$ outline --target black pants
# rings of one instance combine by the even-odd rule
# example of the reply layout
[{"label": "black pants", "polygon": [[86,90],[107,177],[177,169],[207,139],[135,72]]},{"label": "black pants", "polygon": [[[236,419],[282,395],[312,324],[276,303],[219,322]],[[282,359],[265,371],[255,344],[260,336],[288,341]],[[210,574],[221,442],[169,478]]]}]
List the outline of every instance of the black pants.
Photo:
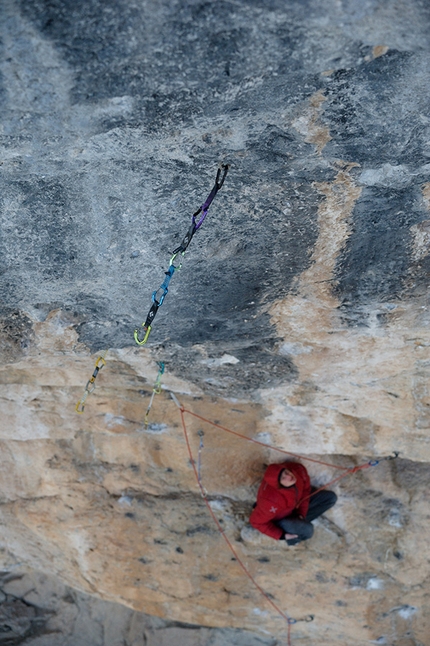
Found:
[{"label": "black pants", "polygon": [[297,534],[297,538],[293,539],[289,539],[286,541],[288,545],[294,545],[304,540],[311,538],[315,530],[310,522],[323,514],[335,504],[337,500],[337,496],[334,492],[326,490],[322,490],[312,495],[309,501],[309,508],[304,520],[293,515],[277,521],[276,524],[285,532],[291,534]]}]

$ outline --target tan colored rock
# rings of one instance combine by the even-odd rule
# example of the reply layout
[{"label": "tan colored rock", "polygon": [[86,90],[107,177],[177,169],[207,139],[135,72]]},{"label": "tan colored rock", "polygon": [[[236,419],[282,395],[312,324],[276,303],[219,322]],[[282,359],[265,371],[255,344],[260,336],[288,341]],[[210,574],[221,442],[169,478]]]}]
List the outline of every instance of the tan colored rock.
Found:
[{"label": "tan colored rock", "polygon": [[[354,328],[344,322],[336,294],[336,268],[352,230],[352,214],[363,189],[405,190],[414,183],[422,160],[400,163],[392,153],[380,160],[367,153],[369,130],[385,156],[384,142],[425,152],[426,100],[422,58],[427,40],[422,2],[399,11],[395,24],[381,19],[390,3],[335,3],[327,10],[280,12],[229,4],[217,21],[218,3],[190,3],[179,19],[164,3],[132,8],[125,23],[112,2],[104,13],[100,31],[91,2],[70,21],[57,11],[36,20],[43,3],[8,3],[2,24],[5,47],[2,70],[7,86],[3,146],[5,237],[3,265],[6,307],[25,302],[29,312],[8,309],[0,324],[0,523],[1,613],[6,606],[21,640],[39,610],[53,602],[71,626],[93,614],[91,646],[109,646],[126,640],[132,646],[226,646],[204,627],[237,628],[287,644],[287,623],[247,576],[239,562],[282,612],[298,621],[290,626],[292,642],[304,646],[359,646],[370,643],[397,646],[429,646],[429,518],[430,341],[425,287],[416,295],[412,271],[405,300],[370,302],[367,327]],[[135,346],[109,351],[81,416],[74,411],[99,357],[79,342],[76,326],[106,301],[106,329],[129,308],[132,319],[141,306],[132,258],[141,257],[140,272],[173,242],[159,224],[174,202],[177,212],[198,196],[194,169],[222,151],[248,171],[242,181],[238,214],[247,224],[238,234],[227,235],[223,219],[189,269],[191,273],[207,258],[209,272],[232,261],[228,299],[235,301],[236,272],[259,245],[247,247],[248,223],[262,222],[248,235],[266,235],[273,205],[286,216],[293,210],[286,195],[301,192],[294,224],[313,221],[314,192],[302,177],[329,177],[334,167],[335,179],[313,184],[320,197],[318,238],[306,257],[308,246],[264,243],[262,257],[275,271],[287,252],[298,254],[304,270],[284,297],[266,307],[280,343],[266,352],[288,357],[298,373],[237,399],[232,374],[222,383],[219,372],[246,364],[226,345],[211,354],[203,341],[190,348],[197,355],[194,383],[165,371],[162,394],[155,396],[147,428],[144,420],[157,372],[156,351]],[[400,457],[366,468],[333,484],[340,502],[316,523],[313,540],[290,548],[250,529],[248,519],[266,465],[286,455],[245,438],[303,456],[315,486],[326,484],[340,473],[329,465],[353,467],[400,450]],[[357,184],[355,159],[321,158],[328,143],[342,147],[341,133],[329,133],[328,121],[347,121],[356,108],[349,132],[363,132],[359,159],[368,159]],[[203,491],[235,553],[231,553],[211,517],[196,482],[178,408],[167,392],[172,391],[186,409],[218,425],[184,413],[194,462],[198,458]],[[428,260],[429,227],[426,219],[409,228],[412,264]],[[170,625],[147,631],[134,610],[168,620],[204,626],[198,631]],[[232,397],[213,399],[197,381],[202,368]],[[34,638],[32,646],[57,646],[62,622],[57,615],[48,622],[51,635]],[[85,29],[90,22],[97,31],[97,47],[117,59],[113,77],[94,53],[94,33]],[[77,316],[57,308],[42,321],[45,304],[79,303]],[[327,90],[314,92],[304,106],[296,96],[303,96],[318,78],[327,80]],[[172,180],[173,162],[184,164],[180,193]],[[235,208],[237,177],[225,191],[227,208]],[[66,584],[80,591],[81,611],[67,599]],[[135,237],[145,210],[153,221]],[[141,186],[144,165],[153,167],[145,189]],[[114,603],[103,617],[96,598]],[[430,204],[430,183],[422,185],[423,204]],[[189,295],[179,310],[187,328]],[[308,232],[279,221],[305,240]],[[212,43],[206,51],[208,28],[216,25]],[[374,102],[372,73],[382,93]],[[216,296],[217,284],[198,292]],[[263,287],[261,299],[280,292]],[[258,320],[257,296],[249,315]],[[37,286],[27,299],[25,293],[30,280]],[[49,594],[42,577],[53,576]],[[290,152],[309,143],[310,152]],[[92,307],[80,304],[81,291]],[[78,32],[83,46],[72,46]],[[209,117],[196,111],[206,104]],[[197,37],[188,41],[191,23]],[[145,64],[145,80],[136,72]],[[257,279],[249,287],[258,293]]]},{"label": "tan colored rock", "polygon": [[[147,613],[195,624],[238,627],[285,637],[285,626],[232,559],[199,494],[189,462],[177,407],[164,393],[156,397],[147,432],[141,425],[148,399],[138,394],[142,379],[125,361],[111,358],[88,402],[87,415],[77,416],[73,410],[79,372],[72,355],[39,356],[36,352],[14,367],[16,383],[8,385],[11,405],[15,407],[19,392],[25,394],[24,406],[33,401],[35,392],[55,414],[52,427],[46,420],[47,437],[28,438],[30,428],[17,440],[10,439],[10,428],[5,429],[3,458],[2,515],[4,547],[16,557],[57,575],[72,586]],[[298,618],[314,613],[315,622],[294,624],[292,636],[303,643],[361,643],[391,632],[394,618],[400,635],[406,621],[413,622],[415,634],[424,636],[428,630],[424,591],[430,573],[425,565],[428,467],[405,460],[387,462],[349,477],[336,486],[340,503],[323,519],[316,522],[315,537],[308,543],[290,548],[262,536],[256,543],[245,539],[247,520],[265,462],[283,457],[187,416],[192,448],[197,458],[199,428],[204,430],[201,474],[214,510],[238,554],[257,581],[284,611]],[[214,402],[177,394],[186,407],[245,435],[261,439],[260,432],[274,427],[259,419],[259,406],[242,403]],[[308,463],[314,482],[325,482],[334,475],[329,468]],[[349,436],[363,450],[363,432],[350,425]],[[304,385],[295,406],[306,405],[307,391]],[[415,609],[407,620],[398,613],[407,606]],[[284,435],[283,447],[292,448],[291,435]],[[344,457],[335,460],[349,466],[356,460]],[[30,387],[30,373],[43,383]],[[75,395],[67,408],[64,404],[68,391]],[[60,377],[53,357],[64,365]],[[283,431],[271,432],[279,442]],[[266,398],[266,412],[271,400]]]},{"label": "tan colored rock", "polygon": [[[430,514],[428,494],[428,374],[430,337],[420,318],[420,300],[375,305],[374,323],[366,329],[344,327],[332,289],[336,260],[350,232],[350,214],[361,192],[351,176],[352,164],[340,163],[336,180],[316,185],[324,198],[320,208],[320,233],[308,269],[302,274],[293,293],[269,310],[280,337],[279,352],[291,356],[299,372],[297,381],[258,391],[246,401],[212,399],[195,385],[165,372],[162,393],[155,396],[147,428],[143,422],[158,369],[149,350],[132,347],[109,352],[81,416],[74,411],[96,361],[78,341],[72,317],[58,309],[32,326],[30,347],[20,349],[3,335],[11,363],[1,366],[2,401],[0,477],[3,568],[19,561],[56,576],[74,588],[147,614],[192,624],[245,629],[286,641],[285,621],[254,586],[236,560],[236,556],[284,614],[300,620],[292,626],[292,639],[306,646],[375,643],[405,644],[413,632],[415,644],[425,644],[429,632],[427,520]],[[293,548],[258,533],[247,525],[257,489],[267,463],[285,460],[285,455],[246,438],[327,463],[305,462],[317,487],[340,474],[328,464],[351,467],[398,450],[402,457],[362,470],[334,484],[340,502],[324,517],[316,521],[314,538]],[[173,391],[186,409],[219,425],[214,426],[186,412],[184,416],[194,460],[198,459],[200,436],[200,474],[211,507],[236,552],[233,556],[211,518],[197,486],[189,458],[179,410],[166,391]],[[206,358],[204,346],[199,354],[214,372],[225,363],[235,364],[235,356],[226,354],[215,360]],[[33,595],[26,582],[10,581],[9,593]],[[173,628],[158,638],[157,644],[187,638]],[[388,322],[382,329],[375,317],[383,312]],[[226,433],[223,426],[244,437]]]},{"label": "tan colored rock", "polygon": [[[174,390],[184,407],[247,437],[347,467],[400,448],[402,457],[356,473],[334,485],[340,500],[327,516],[317,521],[313,540],[291,548],[256,533],[246,524],[265,464],[284,459],[283,455],[227,433],[187,414],[185,418],[195,460],[198,454],[199,430],[204,430],[200,473],[213,510],[237,553],[255,579],[283,611],[298,619],[314,614],[314,622],[293,624],[292,639],[304,644],[365,643],[385,635],[397,645],[412,626],[416,639],[424,643],[429,632],[426,590],[429,578],[426,522],[429,510],[426,441],[426,330],[418,328],[419,320],[405,304],[397,306],[387,330],[343,331],[332,295],[310,283],[313,276],[329,276],[334,264],[320,264],[316,250],[314,273],[307,271],[298,295],[274,306],[272,314],[301,373],[296,383],[258,393],[261,403],[208,399],[192,385],[166,374],[162,386]],[[35,341],[25,358],[2,368],[2,420],[1,515],[4,564],[18,560],[55,575],[73,587],[146,613],[178,621],[210,626],[244,628],[285,639],[285,623],[251,584],[226,546],[209,515],[197,487],[183,435],[178,408],[165,391],[155,397],[147,430],[143,422],[157,368],[147,350],[132,349],[110,352],[82,416],[73,411],[94,361],[78,343],[70,321],[59,312],[53,312],[43,324],[35,325]],[[326,466],[307,462],[314,484],[322,484],[339,474]],[[334,256],[348,230],[342,223],[333,252]],[[340,182],[341,191],[352,191],[346,174]],[[341,195],[337,203],[348,212],[348,198]],[[325,187],[330,205],[332,189]]]},{"label": "tan colored rock", "polygon": [[[298,383],[267,390],[262,395],[266,408],[272,412],[265,423],[277,442],[279,437],[287,437],[294,451],[300,452],[304,445],[318,452],[350,454],[365,453],[376,455],[389,454],[395,450],[414,460],[429,461],[429,444],[423,428],[429,428],[430,422],[427,413],[427,391],[430,338],[427,326],[421,320],[422,307],[418,300],[376,305],[368,327],[353,329],[344,327],[333,291],[335,262],[349,234],[349,220],[352,208],[360,193],[349,175],[350,167],[346,166],[332,183],[319,184],[318,188],[326,197],[320,208],[320,234],[312,256],[310,268],[302,274],[297,284],[297,295],[291,295],[271,307],[272,319],[285,342],[278,351],[292,356],[300,374]],[[384,315],[388,322],[384,327],[378,326],[377,317]]]},{"label": "tan colored rock", "polygon": [[328,128],[324,126],[319,122],[319,118],[322,105],[326,99],[322,90],[320,90],[310,97],[309,102],[309,108],[302,113],[292,124],[295,129],[301,134],[305,136],[305,141],[315,145],[319,155],[324,148],[331,138]]}]

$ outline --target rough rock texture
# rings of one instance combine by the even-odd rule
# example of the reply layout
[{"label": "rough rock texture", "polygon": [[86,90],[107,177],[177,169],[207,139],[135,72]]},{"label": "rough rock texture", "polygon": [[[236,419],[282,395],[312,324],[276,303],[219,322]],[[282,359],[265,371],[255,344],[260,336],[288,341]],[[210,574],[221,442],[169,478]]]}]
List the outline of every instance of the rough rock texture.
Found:
[{"label": "rough rock texture", "polygon": [[172,622],[135,612],[122,605],[109,603],[69,588],[53,577],[29,571],[22,567],[0,572],[0,643],[4,646],[14,646],[25,643],[34,646],[120,646],[213,646],[274,646],[275,640],[271,638],[258,637],[249,632],[230,629],[211,629]]},{"label": "rough rock texture", "polygon": [[[247,520],[265,464],[283,457],[186,416],[195,457],[202,429],[201,474],[213,510],[253,576],[283,611],[298,619],[313,613],[314,622],[293,624],[291,638],[304,646],[376,643],[397,646],[429,646],[429,551],[427,547],[430,402],[429,382],[430,156],[430,6],[423,0],[234,0],[102,0],[4,0],[0,9],[0,168],[1,172],[0,307],[1,404],[0,539],[4,577],[0,644],[56,644],[59,614],[67,612],[66,586],[97,614],[98,635],[88,633],[88,646],[130,644],[285,644],[286,625],[245,577],[210,518],[194,481],[177,408],[166,392],[156,396],[147,429],[143,423],[159,361],[164,361],[163,390],[173,392],[188,409],[254,439],[336,465],[352,466],[400,450],[400,458],[362,471],[334,485],[340,503],[317,523],[314,539],[292,549],[250,531]],[[211,190],[219,160],[231,164],[229,175],[174,277],[145,348],[135,346],[132,331],[146,318],[153,291],[162,283],[171,253],[187,231],[192,214]],[[73,411],[101,350],[110,349],[82,416]],[[308,463],[314,483],[322,484],[338,474],[327,466]],[[71,626],[62,635],[65,645],[77,643]],[[20,585],[30,580],[39,603]],[[111,612],[122,628],[109,634]],[[80,616],[74,602],[68,615]]]}]

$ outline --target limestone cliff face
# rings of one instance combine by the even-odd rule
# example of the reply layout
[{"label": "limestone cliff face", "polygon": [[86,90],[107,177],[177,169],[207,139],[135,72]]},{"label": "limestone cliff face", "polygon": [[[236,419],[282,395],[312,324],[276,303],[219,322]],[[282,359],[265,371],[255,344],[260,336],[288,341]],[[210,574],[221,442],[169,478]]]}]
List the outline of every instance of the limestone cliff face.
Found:
[{"label": "limestone cliff face", "polygon": [[[430,631],[428,606],[429,554],[425,533],[429,516],[429,302],[428,287],[430,227],[429,68],[429,9],[424,3],[251,1],[227,2],[21,2],[6,0],[1,7],[1,299],[0,535],[4,623],[6,644],[50,645],[49,603],[53,613],[65,612],[63,586],[97,597],[92,603],[115,602],[122,631],[88,634],[88,646],[168,643],[182,632],[186,644],[285,644],[287,626],[244,575],[209,516],[194,477],[173,392],[185,408],[249,438],[331,464],[349,467],[399,451],[400,456],[337,482],[338,504],[316,524],[314,539],[293,549],[251,531],[246,523],[266,464],[282,460],[281,454],[232,435],[188,415],[186,421],[195,457],[202,432],[201,476],[212,509],[251,575],[285,613],[300,620],[312,613],[314,622],[293,624],[291,639],[305,645],[381,644],[427,646]],[[232,164],[226,181],[173,278],[146,346],[134,345],[133,330],[146,318],[153,292],[163,281],[170,257],[211,188],[219,161]],[[74,411],[101,351],[109,349],[82,416]],[[144,421],[159,361],[164,361],[163,392],[155,397],[147,427]],[[306,464],[316,486],[338,475],[332,468],[312,462]],[[184,624],[218,628],[219,632],[200,632],[197,643]]]}]

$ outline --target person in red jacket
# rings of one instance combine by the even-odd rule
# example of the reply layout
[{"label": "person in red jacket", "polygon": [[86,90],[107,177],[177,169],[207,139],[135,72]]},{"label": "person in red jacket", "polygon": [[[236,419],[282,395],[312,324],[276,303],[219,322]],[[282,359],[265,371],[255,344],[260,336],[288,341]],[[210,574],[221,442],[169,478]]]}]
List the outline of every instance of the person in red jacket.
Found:
[{"label": "person in red jacket", "polygon": [[275,539],[285,539],[289,545],[294,545],[304,540],[311,538],[313,534],[313,526],[311,521],[321,515],[336,503],[337,497],[334,492],[325,490],[318,491],[311,495],[312,491],[310,480],[307,470],[302,464],[295,462],[285,462],[278,464],[271,464],[267,468],[257,494],[257,501],[250,518],[250,524],[259,531]]}]

